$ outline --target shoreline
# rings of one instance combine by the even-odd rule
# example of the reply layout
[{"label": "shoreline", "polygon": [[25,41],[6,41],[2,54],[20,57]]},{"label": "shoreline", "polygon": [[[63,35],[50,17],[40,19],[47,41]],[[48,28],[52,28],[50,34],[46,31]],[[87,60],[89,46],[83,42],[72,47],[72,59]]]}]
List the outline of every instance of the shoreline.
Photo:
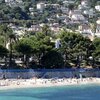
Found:
[{"label": "shoreline", "polygon": [[73,79],[69,78],[71,79],[57,79],[53,80],[49,79],[12,79],[0,80],[0,90],[4,90],[17,89],[32,88],[37,88],[42,87],[40,88],[45,87],[53,87],[68,86],[72,86],[85,85],[92,84],[96,85],[94,84],[100,85],[100,78],[90,78],[76,79],[75,78]]}]

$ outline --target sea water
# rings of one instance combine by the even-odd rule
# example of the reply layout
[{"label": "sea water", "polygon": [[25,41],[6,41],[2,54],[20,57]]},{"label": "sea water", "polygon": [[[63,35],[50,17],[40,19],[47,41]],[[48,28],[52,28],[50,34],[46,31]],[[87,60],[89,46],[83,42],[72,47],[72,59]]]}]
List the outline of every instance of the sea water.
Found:
[{"label": "sea water", "polygon": [[32,88],[18,89],[2,90],[0,90],[0,100],[99,100],[100,98],[100,86],[98,85],[81,85],[77,86],[68,86],[58,87],[54,87],[38,88]]}]

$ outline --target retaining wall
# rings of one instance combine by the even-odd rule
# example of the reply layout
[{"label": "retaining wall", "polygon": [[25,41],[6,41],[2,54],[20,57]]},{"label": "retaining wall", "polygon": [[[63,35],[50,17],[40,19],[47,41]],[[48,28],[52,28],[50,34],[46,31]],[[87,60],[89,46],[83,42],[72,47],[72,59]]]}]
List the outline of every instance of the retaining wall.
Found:
[{"label": "retaining wall", "polygon": [[31,69],[21,70],[14,70],[10,69],[12,70],[0,70],[0,78],[4,77],[5,76],[7,78],[19,78],[17,77],[24,78],[31,78],[36,77],[49,78],[60,77],[60,78],[64,77],[68,78],[72,77],[70,78],[75,77],[79,77],[80,73],[83,77],[100,77],[100,70],[94,70],[96,69],[88,70],[81,71],[78,69],[47,69],[35,70]]}]

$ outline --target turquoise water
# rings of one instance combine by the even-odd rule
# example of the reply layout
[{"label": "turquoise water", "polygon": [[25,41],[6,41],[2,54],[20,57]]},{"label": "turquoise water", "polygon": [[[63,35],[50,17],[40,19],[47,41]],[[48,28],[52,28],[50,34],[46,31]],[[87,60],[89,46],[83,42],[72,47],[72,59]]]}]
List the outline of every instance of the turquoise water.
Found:
[{"label": "turquoise water", "polygon": [[100,86],[96,85],[82,85],[78,86],[69,86],[65,87],[67,86],[61,87],[56,87],[40,88],[35,88],[21,89],[5,90],[0,90],[0,100],[99,100],[100,98]]}]

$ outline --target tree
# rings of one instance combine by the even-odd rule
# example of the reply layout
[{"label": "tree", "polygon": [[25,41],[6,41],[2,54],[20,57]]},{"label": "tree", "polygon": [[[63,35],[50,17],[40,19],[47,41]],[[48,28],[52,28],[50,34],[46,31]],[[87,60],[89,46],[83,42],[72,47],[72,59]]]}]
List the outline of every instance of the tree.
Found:
[{"label": "tree", "polygon": [[93,42],[95,48],[93,54],[94,59],[95,57],[95,60],[98,60],[99,62],[100,58],[100,38],[95,38]]},{"label": "tree", "polygon": [[0,56],[3,57],[7,55],[8,51],[4,46],[0,45]]},{"label": "tree", "polygon": [[5,38],[1,35],[0,36],[0,45],[4,45]]},{"label": "tree", "polygon": [[42,34],[43,32],[46,36],[50,36],[51,34],[51,30],[50,30],[48,25],[44,25],[42,28]]},{"label": "tree", "polygon": [[0,35],[3,35],[1,36],[5,38],[4,45],[5,47],[9,39],[9,35],[13,33],[12,32],[11,28],[8,27],[7,24],[1,24],[0,27]]},{"label": "tree", "polygon": [[7,24],[3,24],[1,25],[0,26],[0,33],[2,37],[3,39],[4,37],[4,41],[3,46],[6,46],[4,47],[9,49],[9,67],[12,67],[12,44],[15,40],[15,36],[16,37],[11,28],[8,27]]},{"label": "tree", "polygon": [[18,41],[18,40],[17,36],[13,33],[9,34],[9,38],[8,36],[9,40],[9,43],[8,41],[9,45],[9,67],[12,67],[12,63],[13,53],[13,43],[17,43]]},{"label": "tree", "polygon": [[17,6],[15,8],[14,6],[11,10],[11,14],[12,18],[19,19],[19,20],[24,19],[26,19],[27,21],[28,17],[28,16],[26,12],[24,11],[23,10],[21,7]]},{"label": "tree", "polygon": [[40,61],[43,56],[48,52],[53,49],[54,45],[53,41],[52,43],[49,36],[45,36],[47,35],[43,33],[37,33],[32,37],[29,38],[33,41],[33,48],[35,49],[36,53],[35,53],[38,59],[38,62],[40,66]]},{"label": "tree", "polygon": [[80,65],[80,59],[81,61],[84,57],[84,60],[87,60],[90,54],[89,53],[90,46],[92,42],[87,38],[84,38],[81,34],[68,32],[64,31],[63,31],[60,36],[61,40],[61,45],[62,45],[60,49],[65,58],[65,64],[66,62],[67,64],[66,59],[69,63],[70,61],[73,62],[73,60],[76,65],[77,67],[79,63]]},{"label": "tree", "polygon": [[[5,20],[9,19],[10,15],[10,12],[11,8],[7,5],[4,3],[0,3],[0,18],[4,20]],[[3,1],[4,1],[5,0],[3,0]]]},{"label": "tree", "polygon": [[53,49],[54,45],[55,44],[51,42],[50,37],[45,35],[46,34],[40,33],[36,33],[36,34],[31,36],[31,34],[28,38],[24,38],[20,40],[16,45],[15,43],[15,50],[19,53],[23,54],[27,59],[25,59],[25,62],[28,62],[29,56],[34,57],[35,55],[35,62],[37,58],[37,64],[41,65],[41,58],[48,52]]},{"label": "tree", "polygon": [[73,4],[69,4],[71,5],[68,5],[69,10],[73,10],[74,9],[74,5]]},{"label": "tree", "polygon": [[33,53],[32,42],[31,40],[27,38],[25,38],[21,39],[16,45],[15,43],[15,47],[14,45],[16,51],[22,54],[23,54],[23,56],[24,60],[23,60],[27,68],[29,64],[29,58],[32,53]]},{"label": "tree", "polygon": [[27,12],[28,14],[29,10],[30,5],[31,7],[31,2],[27,1],[29,2],[24,2],[24,8],[25,12]]},{"label": "tree", "polygon": [[8,49],[7,49],[2,45],[0,45],[0,57],[5,59],[5,67],[7,67],[7,62],[6,58],[8,53],[9,53]]},{"label": "tree", "polygon": [[2,36],[3,38],[4,36],[4,44],[3,45],[7,48],[8,46],[9,52],[9,67],[12,67],[12,55],[13,51],[12,44],[15,42],[17,42],[17,38],[15,34],[13,33],[12,29],[7,26],[7,24],[2,24],[0,27],[0,33]]},{"label": "tree", "polygon": [[62,55],[58,52],[54,50],[47,52],[41,59],[41,63],[44,67],[45,65],[45,68],[63,68],[63,64],[64,64]]}]

